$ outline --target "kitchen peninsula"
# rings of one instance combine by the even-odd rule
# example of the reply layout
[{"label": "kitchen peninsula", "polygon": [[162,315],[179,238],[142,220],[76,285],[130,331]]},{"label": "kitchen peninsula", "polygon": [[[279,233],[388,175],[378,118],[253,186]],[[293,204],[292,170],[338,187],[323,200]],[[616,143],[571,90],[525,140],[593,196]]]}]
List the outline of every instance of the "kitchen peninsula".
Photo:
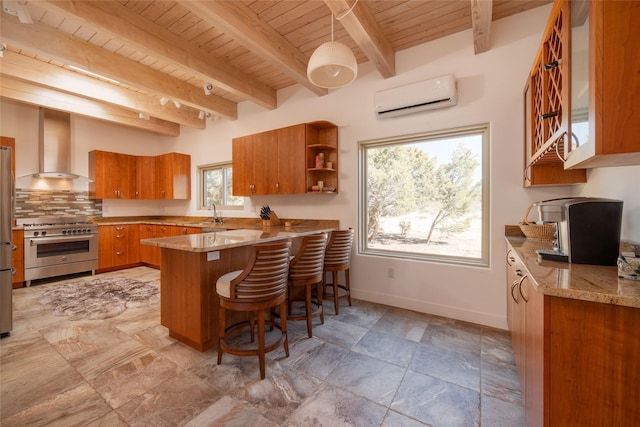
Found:
[{"label": "kitchen peninsula", "polygon": [[[320,232],[327,232],[339,228],[339,222],[334,220],[297,221],[291,226],[277,226],[266,228],[251,228],[158,238],[142,239],[139,243],[160,247],[162,259],[161,278],[161,324],[169,329],[169,336],[199,351],[204,351],[217,345],[217,317],[219,301],[215,288],[216,281],[219,277],[228,272],[245,268],[253,245],[289,239],[293,240],[292,253],[303,236]],[[227,312],[227,323],[236,320],[237,314]]]}]

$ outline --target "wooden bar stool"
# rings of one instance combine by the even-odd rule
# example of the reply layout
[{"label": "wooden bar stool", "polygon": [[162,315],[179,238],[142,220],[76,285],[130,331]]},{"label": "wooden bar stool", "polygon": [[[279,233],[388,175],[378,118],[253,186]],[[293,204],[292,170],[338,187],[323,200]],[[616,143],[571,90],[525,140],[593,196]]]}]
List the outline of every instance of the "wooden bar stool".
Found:
[{"label": "wooden bar stool", "polygon": [[[333,299],[334,303],[335,313],[339,315],[339,298],[347,297],[349,307],[351,304],[349,273],[351,253],[354,231],[350,228],[346,230],[336,230],[332,231],[325,251],[324,268],[323,279],[329,272],[332,278],[332,283],[324,282],[323,287],[324,293],[327,298]],[[343,270],[345,279],[343,286],[338,283],[338,273]]]},{"label": "wooden bar stool", "polygon": [[[265,353],[275,350],[282,344],[287,358],[289,355],[286,316],[282,316],[279,325],[272,320],[266,320],[265,311],[270,311],[277,306],[283,314],[287,308],[287,289],[291,242],[255,245],[250,259],[245,269],[231,272],[222,276],[217,280],[216,289],[219,299],[219,325],[218,354],[217,364],[221,363],[223,351],[232,354],[242,356],[253,356],[258,355],[259,359],[261,380],[265,378]],[[257,347],[247,349],[230,345],[227,340],[242,328],[249,325],[251,329],[251,342],[254,342],[255,317],[258,321],[258,343]],[[250,312],[250,320],[241,321],[225,328],[225,310],[245,312]],[[269,345],[265,346],[265,329],[266,325],[279,329],[281,333],[280,339]]]},{"label": "wooden bar stool", "polygon": [[[323,295],[323,276],[325,249],[327,242],[327,233],[321,233],[303,237],[301,245],[295,256],[290,260],[288,287],[289,285],[288,309],[287,320],[306,320],[307,324],[308,337],[312,338],[312,318],[319,316],[323,325],[324,323],[324,316],[322,303]],[[292,308],[294,301],[304,301],[305,307],[305,314],[292,314]],[[312,311],[314,301],[312,301],[312,292],[315,285],[317,292],[317,300],[315,301],[316,309]],[[297,297],[302,293],[296,290],[301,289],[304,288],[304,298]]]}]

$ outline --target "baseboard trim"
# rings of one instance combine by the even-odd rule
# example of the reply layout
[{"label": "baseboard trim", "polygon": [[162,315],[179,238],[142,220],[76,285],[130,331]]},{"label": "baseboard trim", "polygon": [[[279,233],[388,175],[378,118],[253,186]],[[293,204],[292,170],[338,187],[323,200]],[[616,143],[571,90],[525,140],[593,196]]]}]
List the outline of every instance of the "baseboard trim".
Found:
[{"label": "baseboard trim", "polygon": [[457,307],[431,303],[431,302],[381,293],[352,288],[351,293],[353,298],[362,300],[420,312],[454,319],[473,323],[504,330],[508,329],[506,318],[492,314],[464,309]]}]

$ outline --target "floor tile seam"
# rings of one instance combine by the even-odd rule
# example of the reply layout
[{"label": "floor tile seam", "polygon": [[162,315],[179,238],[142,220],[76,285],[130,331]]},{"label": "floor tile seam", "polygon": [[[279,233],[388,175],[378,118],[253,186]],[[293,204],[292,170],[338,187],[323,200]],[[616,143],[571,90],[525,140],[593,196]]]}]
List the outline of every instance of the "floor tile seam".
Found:
[{"label": "floor tile seam", "polygon": [[[357,397],[357,398],[365,400],[376,405],[384,408],[388,411],[391,407],[392,402],[393,404],[393,399],[391,399],[390,404],[386,405],[356,393],[339,385],[337,385],[328,381],[323,381],[323,384],[316,389],[312,394],[305,399],[305,401],[320,391],[323,385],[326,387],[330,387],[338,389],[346,393]],[[397,394],[397,388],[396,391]],[[395,392],[394,395],[395,398]]]},{"label": "floor tile seam", "polygon": [[[427,376],[428,376],[438,381],[444,382],[452,385],[478,394],[478,395],[482,394],[480,390],[476,390],[459,384],[437,377],[434,376],[430,374],[417,371],[408,368],[407,371],[410,371],[416,374]],[[480,384],[479,387],[480,389]]]},{"label": "floor tile seam", "polygon": [[399,415],[410,419],[426,427],[436,427],[432,424],[430,424],[423,421],[413,416],[404,413],[397,410],[397,409],[389,407],[386,414],[385,415],[385,420],[390,411]]}]

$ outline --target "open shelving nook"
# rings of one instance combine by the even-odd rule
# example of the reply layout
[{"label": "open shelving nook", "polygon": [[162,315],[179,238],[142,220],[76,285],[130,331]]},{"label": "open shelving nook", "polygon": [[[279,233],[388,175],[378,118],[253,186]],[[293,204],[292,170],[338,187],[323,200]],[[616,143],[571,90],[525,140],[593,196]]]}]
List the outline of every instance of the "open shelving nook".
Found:
[{"label": "open shelving nook", "polygon": [[[306,187],[308,193],[323,194],[333,194],[338,193],[338,127],[332,123],[325,121],[307,123],[306,134]],[[318,182],[323,182],[323,188],[326,190],[313,190],[313,187],[318,185]],[[320,165],[317,161],[317,156],[325,157]]]}]

